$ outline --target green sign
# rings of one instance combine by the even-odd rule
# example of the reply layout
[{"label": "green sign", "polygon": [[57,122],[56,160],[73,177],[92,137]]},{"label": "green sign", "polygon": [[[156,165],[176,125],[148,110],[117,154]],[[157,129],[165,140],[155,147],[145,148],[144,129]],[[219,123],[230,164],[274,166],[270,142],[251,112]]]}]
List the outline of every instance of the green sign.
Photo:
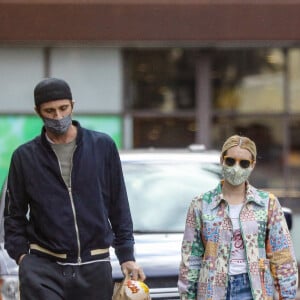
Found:
[{"label": "green sign", "polygon": [[[0,118],[0,188],[7,174],[12,153],[18,146],[32,139],[36,136],[40,134],[42,123],[41,119],[34,115],[2,115]],[[119,116],[101,116],[77,115],[73,117],[80,122],[83,127],[106,133],[113,138],[119,148],[121,148],[122,122]]]}]

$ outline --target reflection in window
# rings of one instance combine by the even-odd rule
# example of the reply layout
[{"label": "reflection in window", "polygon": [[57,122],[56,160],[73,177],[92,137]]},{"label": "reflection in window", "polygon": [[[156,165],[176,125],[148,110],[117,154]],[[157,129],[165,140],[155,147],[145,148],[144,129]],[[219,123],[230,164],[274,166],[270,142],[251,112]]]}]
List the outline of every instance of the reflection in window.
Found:
[{"label": "reflection in window", "polygon": [[300,180],[299,182],[300,174],[300,138],[299,140],[300,132],[300,119],[299,117],[295,117],[291,119],[290,128],[289,127],[290,133],[291,147],[288,159],[288,165],[290,173],[289,179],[288,183],[290,188],[300,190]]},{"label": "reflection in window", "polygon": [[[300,152],[297,147],[298,121],[290,124],[290,118],[294,112],[300,111],[300,70],[300,49],[289,50],[287,57],[284,49],[274,48],[254,48],[247,48],[205,49],[211,70],[202,70],[199,64],[199,56],[204,50],[199,48],[187,49],[178,48],[148,49],[129,49],[124,52],[126,61],[126,107],[129,112],[134,111],[133,121],[134,147],[185,147],[204,136],[201,128],[209,128],[207,140],[212,147],[219,149],[226,138],[233,134],[240,134],[250,136],[257,144],[259,154],[256,169],[252,177],[253,182],[259,187],[268,187],[286,189],[291,182],[288,178],[289,173],[293,173],[290,168],[294,168],[296,158]],[[211,99],[195,99],[198,80],[210,77]],[[210,106],[211,112],[199,111],[198,107],[205,107],[201,101],[210,101],[206,107]],[[200,123],[207,112],[211,116],[209,124]],[[290,77],[286,77],[286,58],[288,58],[289,73]],[[288,78],[289,92],[284,90]],[[291,146],[292,153],[288,154]]]},{"label": "reflection in window", "polygon": [[154,109],[163,112],[169,112],[178,109],[193,109],[195,106],[194,92],[195,88],[195,80],[194,75],[195,71],[194,56],[191,50],[187,51],[180,48],[173,48],[169,49],[159,49],[125,50],[126,66],[126,79],[129,81],[127,85],[127,107],[133,109]]},{"label": "reflection in window", "polygon": [[134,146],[138,148],[145,147],[185,147],[189,145],[194,143],[195,137],[196,126],[194,118],[165,117],[164,117],[153,117],[149,118],[134,118],[134,130],[135,142]]},{"label": "reflection in window", "polygon": [[300,112],[300,50],[298,49],[291,49],[290,48],[288,57],[289,73],[290,80],[289,84],[290,96],[290,103],[291,111],[294,112]]},{"label": "reflection in window", "polygon": [[282,51],[277,49],[254,49],[252,50],[233,50],[229,51],[219,50],[213,56],[213,92],[214,96],[213,103],[213,107],[218,110],[242,112],[248,113],[251,112],[263,112],[268,111],[279,112],[283,111],[283,74],[284,60]]}]

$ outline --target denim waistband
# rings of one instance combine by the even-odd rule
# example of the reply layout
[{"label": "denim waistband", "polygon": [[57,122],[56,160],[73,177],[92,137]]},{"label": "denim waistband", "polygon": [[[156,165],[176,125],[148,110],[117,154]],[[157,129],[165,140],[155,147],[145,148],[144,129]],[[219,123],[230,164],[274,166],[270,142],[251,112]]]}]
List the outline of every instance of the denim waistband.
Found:
[{"label": "denim waistband", "polygon": [[242,273],[244,274],[230,275],[229,274],[229,279],[230,283],[234,283],[232,282],[238,283],[238,282],[242,284],[245,284],[249,282],[249,278],[247,273]]}]

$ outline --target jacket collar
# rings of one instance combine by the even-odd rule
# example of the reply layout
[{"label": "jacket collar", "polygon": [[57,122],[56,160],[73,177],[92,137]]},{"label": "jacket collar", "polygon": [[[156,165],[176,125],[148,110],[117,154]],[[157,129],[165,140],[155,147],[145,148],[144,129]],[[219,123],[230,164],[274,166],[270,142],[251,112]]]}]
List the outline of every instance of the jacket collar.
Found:
[{"label": "jacket collar", "polygon": [[[267,202],[266,200],[270,197],[268,192],[257,189],[251,185],[247,180],[246,182],[246,203],[250,203],[253,202],[260,206],[265,206]],[[221,180],[221,181],[218,185],[213,191],[213,197],[212,202],[211,204],[212,208],[216,208],[218,206],[223,202],[227,202],[226,201],[223,196],[222,189],[223,184],[224,180]]]}]

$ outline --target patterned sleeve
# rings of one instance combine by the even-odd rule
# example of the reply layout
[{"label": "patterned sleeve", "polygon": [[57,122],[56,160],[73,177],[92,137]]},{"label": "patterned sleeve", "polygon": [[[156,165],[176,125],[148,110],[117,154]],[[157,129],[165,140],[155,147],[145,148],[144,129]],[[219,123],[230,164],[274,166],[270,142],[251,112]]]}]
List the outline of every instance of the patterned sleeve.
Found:
[{"label": "patterned sleeve", "polygon": [[179,274],[178,287],[180,295],[180,298],[184,300],[189,299],[197,299],[197,285],[199,274],[200,267],[204,251],[204,247],[202,241],[200,232],[201,230],[201,209],[200,211],[201,202],[199,198],[195,198],[192,202],[188,210],[186,221],[185,230],[182,243],[181,254],[181,260],[179,270]]},{"label": "patterned sleeve", "polygon": [[281,299],[295,299],[298,285],[298,272],[297,263],[291,238],[284,215],[282,208],[277,198],[271,194],[270,196],[268,225],[267,248],[267,255],[270,260],[271,270],[274,279],[275,287],[279,294]]}]

